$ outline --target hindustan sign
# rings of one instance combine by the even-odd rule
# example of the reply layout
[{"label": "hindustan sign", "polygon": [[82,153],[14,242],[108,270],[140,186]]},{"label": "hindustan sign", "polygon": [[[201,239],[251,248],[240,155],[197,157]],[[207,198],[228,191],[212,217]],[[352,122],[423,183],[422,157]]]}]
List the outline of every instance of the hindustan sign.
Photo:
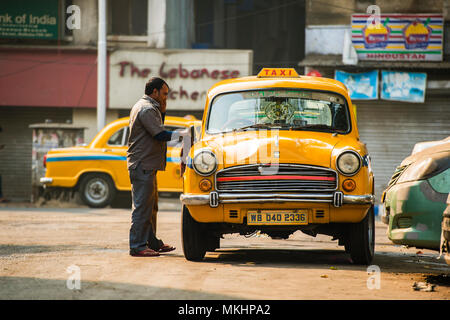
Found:
[{"label": "hindustan sign", "polygon": [[182,110],[203,110],[207,91],[212,85],[221,80],[250,75],[252,68],[252,51],[246,50],[144,50],[122,50],[114,52],[110,56],[110,75],[109,108],[116,109],[122,109],[131,108],[138,99],[144,94],[145,84],[148,79],[155,76],[165,79],[170,88],[167,107]]},{"label": "hindustan sign", "polygon": [[352,14],[352,43],[360,60],[385,60],[408,61],[442,61],[444,48],[444,17],[440,14],[390,14],[374,15]]}]

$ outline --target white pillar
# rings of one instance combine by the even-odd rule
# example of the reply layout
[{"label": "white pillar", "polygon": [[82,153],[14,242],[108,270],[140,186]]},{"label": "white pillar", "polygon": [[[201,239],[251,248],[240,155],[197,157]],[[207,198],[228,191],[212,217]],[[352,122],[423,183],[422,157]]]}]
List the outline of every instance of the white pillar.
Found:
[{"label": "white pillar", "polygon": [[165,48],[166,46],[165,42],[166,42],[165,26],[166,22],[166,0],[148,0],[148,26],[147,35],[148,39],[147,42],[147,46],[153,48]]},{"label": "white pillar", "polygon": [[106,54],[106,0],[99,0],[98,3],[99,22],[98,27],[98,44],[97,67],[97,131],[99,131],[105,126],[106,122]]}]

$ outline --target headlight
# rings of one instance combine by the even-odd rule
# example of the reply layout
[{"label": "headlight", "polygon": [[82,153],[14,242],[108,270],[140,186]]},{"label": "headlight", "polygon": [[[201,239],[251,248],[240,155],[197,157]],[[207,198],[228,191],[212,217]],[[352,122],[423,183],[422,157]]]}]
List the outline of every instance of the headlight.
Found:
[{"label": "headlight", "polygon": [[359,170],[361,166],[361,158],[359,154],[354,151],[345,151],[337,157],[336,164],[336,166],[339,172],[344,175],[348,176],[352,176],[356,174]]},{"label": "headlight", "polygon": [[213,152],[204,150],[195,155],[193,161],[193,167],[196,172],[200,175],[205,176],[211,175],[216,169],[217,167],[217,163],[216,158]]}]

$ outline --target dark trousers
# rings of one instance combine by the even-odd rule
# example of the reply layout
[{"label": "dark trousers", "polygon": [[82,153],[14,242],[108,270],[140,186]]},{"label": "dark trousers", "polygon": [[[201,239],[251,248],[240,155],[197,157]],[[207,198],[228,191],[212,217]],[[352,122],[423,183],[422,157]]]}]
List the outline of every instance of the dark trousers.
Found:
[{"label": "dark trousers", "polygon": [[131,184],[132,200],[132,212],[130,233],[129,237],[130,253],[137,252],[145,249],[148,247],[156,251],[163,245],[162,241],[156,238],[156,227],[157,219],[156,219],[158,207],[157,205],[158,199],[156,179],[156,170],[143,170],[139,164],[136,169],[130,169],[129,171]]}]

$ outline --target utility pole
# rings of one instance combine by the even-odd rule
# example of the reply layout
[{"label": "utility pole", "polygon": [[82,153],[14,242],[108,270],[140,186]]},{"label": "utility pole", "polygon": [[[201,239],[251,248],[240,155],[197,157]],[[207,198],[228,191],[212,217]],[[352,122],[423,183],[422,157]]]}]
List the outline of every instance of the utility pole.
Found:
[{"label": "utility pole", "polygon": [[98,0],[98,15],[99,19],[98,28],[97,72],[97,132],[101,130],[106,124],[106,0]]}]

